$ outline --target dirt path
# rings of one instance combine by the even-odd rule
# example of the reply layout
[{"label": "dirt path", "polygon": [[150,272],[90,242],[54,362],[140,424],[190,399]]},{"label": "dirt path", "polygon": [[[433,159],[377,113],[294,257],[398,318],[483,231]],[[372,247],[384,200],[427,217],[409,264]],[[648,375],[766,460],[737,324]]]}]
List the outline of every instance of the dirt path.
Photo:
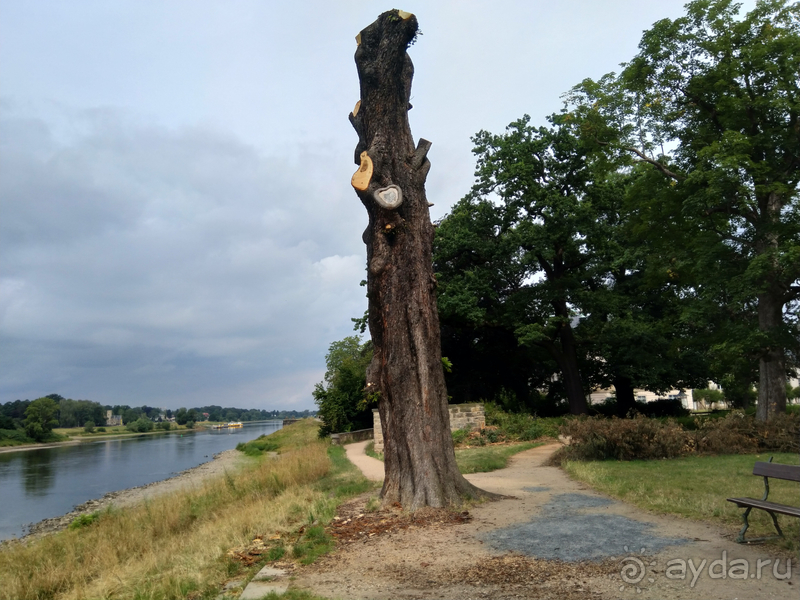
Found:
[{"label": "dirt path", "polygon": [[[389,511],[364,515],[366,497],[343,508],[350,523],[369,522],[362,534],[341,542],[339,550],[312,565],[295,570],[293,585],[330,598],[379,599],[429,598],[461,600],[472,598],[551,598],[555,599],[616,598],[673,599],[797,599],[800,588],[799,566],[793,561],[791,579],[777,579],[773,570],[777,557],[764,547],[734,544],[730,531],[707,524],[649,513],[603,496],[566,476],[560,469],[543,465],[557,445],[535,448],[517,455],[505,470],[467,476],[478,487],[515,497],[471,507],[470,517],[448,522],[434,518],[422,523],[395,529],[381,525],[393,519]],[[781,557],[777,570],[778,578],[786,572],[786,559]]]},{"label": "dirt path", "polygon": [[368,440],[361,442],[345,445],[346,457],[357,466],[368,479],[376,481],[383,481],[384,477],[384,466],[381,461],[369,456],[365,452],[365,448],[373,440]]}]

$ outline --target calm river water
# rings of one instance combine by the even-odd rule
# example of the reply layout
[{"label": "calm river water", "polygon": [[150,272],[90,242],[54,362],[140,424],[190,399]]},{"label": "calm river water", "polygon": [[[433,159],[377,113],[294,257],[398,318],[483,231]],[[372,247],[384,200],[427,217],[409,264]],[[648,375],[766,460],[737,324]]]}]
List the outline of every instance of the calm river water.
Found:
[{"label": "calm river water", "polygon": [[91,499],[99,498],[106,493],[143,485],[168,478],[182,471],[212,460],[215,453],[234,448],[237,444],[280,429],[283,424],[279,421],[246,424],[240,429],[135,436],[112,440],[89,442],[78,445],[4,453],[0,453],[0,540],[24,535],[26,525],[67,513],[75,506]]}]

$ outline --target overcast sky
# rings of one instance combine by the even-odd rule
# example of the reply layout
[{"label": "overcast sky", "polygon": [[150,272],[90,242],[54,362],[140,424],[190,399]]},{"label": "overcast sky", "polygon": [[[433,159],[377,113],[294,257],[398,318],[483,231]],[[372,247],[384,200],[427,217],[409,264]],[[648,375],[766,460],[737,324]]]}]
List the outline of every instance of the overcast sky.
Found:
[{"label": "overcast sky", "polygon": [[[276,2],[261,0],[53,0],[0,0],[0,403],[54,393],[103,403],[176,407],[210,404],[271,409],[314,409],[311,391],[323,375],[328,344],[353,333],[350,318],[364,314],[365,249],[360,238],[367,216],[350,185],[356,136],[347,119],[358,97],[354,35],[392,5],[368,1]],[[423,34],[409,51],[416,68],[410,117],[413,135],[433,141],[427,192],[435,220],[472,187],[474,165],[470,137],[483,128],[496,133],[527,112],[538,123],[561,106],[560,95],[586,77],[598,78],[634,56],[642,32],[660,18],[681,16],[682,0],[437,1],[396,5],[417,15]]]}]

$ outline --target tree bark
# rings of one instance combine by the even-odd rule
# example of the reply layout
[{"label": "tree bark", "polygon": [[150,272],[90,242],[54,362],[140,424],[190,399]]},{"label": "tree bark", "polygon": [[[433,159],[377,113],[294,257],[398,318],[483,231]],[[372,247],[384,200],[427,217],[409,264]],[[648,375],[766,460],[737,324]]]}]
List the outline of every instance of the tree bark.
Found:
[{"label": "tree bark", "polygon": [[784,205],[784,200],[781,195],[775,192],[770,192],[758,198],[759,213],[766,225],[761,227],[766,231],[762,239],[755,246],[760,259],[766,257],[770,268],[766,275],[765,289],[758,296],[758,322],[759,330],[768,341],[759,358],[759,385],[756,418],[762,422],[786,411],[786,384],[785,349],[780,342],[780,330],[783,324],[784,291],[779,284],[781,268],[778,263],[779,249],[779,240],[775,230],[780,223],[781,211]]},{"label": "tree bark", "polygon": [[384,434],[385,479],[381,495],[385,504],[398,503],[411,510],[460,504],[464,499],[491,496],[464,480],[456,464],[449,422],[448,404],[441,358],[441,345],[432,262],[433,229],[424,187],[430,163],[426,157],[430,142],[420,139],[416,150],[407,117],[414,66],[405,50],[416,37],[419,28],[415,15],[394,10],[383,13],[375,22],[360,32],[355,57],[360,83],[360,101],[349,117],[359,137],[355,152],[356,164],[360,165],[352,183],[369,216],[369,224],[362,237],[367,246],[369,327],[375,353],[367,373],[367,393],[378,393],[378,406]]},{"label": "tree bark", "polygon": [[[776,343],[763,349],[759,361],[759,379],[758,396],[756,416],[758,420],[766,422],[774,416],[786,412],[786,378],[785,357],[783,348],[780,344]],[[758,296],[759,331],[773,337],[777,337],[776,333],[782,324],[783,316],[783,304],[778,293],[767,293]]]},{"label": "tree bark", "polygon": [[555,357],[561,369],[563,379],[571,414],[575,415],[586,414],[588,410],[588,404],[584,392],[577,359],[577,346],[574,333],[570,324],[570,316],[566,301],[557,301],[553,303],[556,315],[560,316],[564,321],[559,330],[558,334],[561,348]]},{"label": "tree bark", "polygon": [[617,416],[621,418],[627,417],[630,411],[636,409],[633,384],[630,378],[619,375],[615,375],[613,384],[614,384],[617,407]]}]

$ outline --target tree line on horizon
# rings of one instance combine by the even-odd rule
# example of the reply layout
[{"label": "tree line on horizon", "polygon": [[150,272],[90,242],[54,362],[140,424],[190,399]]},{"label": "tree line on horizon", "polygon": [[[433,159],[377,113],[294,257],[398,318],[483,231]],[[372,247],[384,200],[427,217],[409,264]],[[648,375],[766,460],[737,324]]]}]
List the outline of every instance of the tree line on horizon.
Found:
[{"label": "tree line on horizon", "polygon": [[50,394],[36,400],[16,400],[0,404],[0,437],[18,438],[20,432],[26,432],[28,438],[43,442],[51,433],[54,428],[69,428],[82,427],[91,429],[106,425],[106,414],[110,409],[113,415],[120,416],[124,424],[141,424],[137,430],[145,431],[152,430],[155,423],[167,422],[174,418],[179,425],[201,421],[252,421],[289,418],[304,418],[315,415],[315,411],[245,409],[213,405],[173,410],[147,406],[133,407],[126,405],[103,405],[94,401],[69,399],[57,394]]},{"label": "tree line on horizon", "polygon": [[[800,203],[800,4],[777,0],[763,0],[744,16],[731,0],[703,0],[689,3],[684,18],[658,21],[642,38],[638,54],[617,73],[583,81],[564,95],[564,109],[535,124],[527,114],[498,134],[482,131],[473,138],[477,178],[471,191],[437,224],[433,255],[443,354],[450,360],[445,379],[453,402],[491,400],[513,410],[547,414],[588,412],[587,395],[594,389],[614,388],[617,414],[624,416],[636,407],[635,388],[662,394],[672,389],[706,388],[709,381],[720,384],[726,401],[736,408],[756,408],[760,421],[785,411],[787,398],[797,394],[787,383],[800,366]],[[353,336],[331,345],[326,376],[313,393],[319,407],[342,419],[347,411],[338,404],[366,408],[363,389],[352,383],[371,353],[368,344]],[[363,334],[366,318],[354,320]]]}]

